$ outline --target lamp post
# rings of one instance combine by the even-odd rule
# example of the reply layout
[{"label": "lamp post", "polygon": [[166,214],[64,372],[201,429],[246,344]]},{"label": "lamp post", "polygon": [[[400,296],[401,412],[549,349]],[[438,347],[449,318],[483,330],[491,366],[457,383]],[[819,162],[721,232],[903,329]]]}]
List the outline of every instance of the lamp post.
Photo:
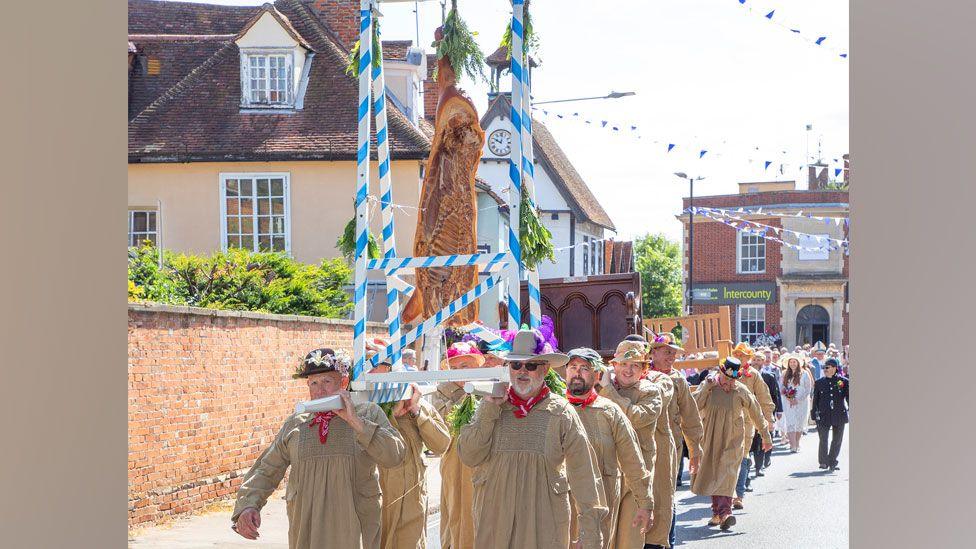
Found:
[{"label": "lamp post", "polygon": [[687,314],[693,314],[693,302],[694,298],[693,289],[693,261],[694,211],[694,182],[706,179],[702,176],[693,178],[682,172],[676,172],[673,174],[680,178],[688,180],[690,188],[689,197],[689,250],[688,273],[687,291],[686,295],[687,301]]},{"label": "lamp post", "polygon": [[554,103],[569,102],[602,99],[616,99],[636,95],[636,92],[631,91],[627,92],[612,92],[604,96],[597,96],[577,98],[564,99],[533,102],[533,105],[549,104]]}]

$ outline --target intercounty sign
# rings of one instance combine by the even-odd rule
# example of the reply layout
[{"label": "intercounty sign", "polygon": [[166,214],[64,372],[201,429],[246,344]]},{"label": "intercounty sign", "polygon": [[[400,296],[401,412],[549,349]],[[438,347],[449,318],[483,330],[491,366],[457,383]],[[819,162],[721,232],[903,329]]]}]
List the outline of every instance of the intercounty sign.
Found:
[{"label": "intercounty sign", "polygon": [[694,304],[707,305],[760,304],[774,303],[776,296],[776,282],[756,282],[754,283],[709,283],[693,284],[692,289]]}]

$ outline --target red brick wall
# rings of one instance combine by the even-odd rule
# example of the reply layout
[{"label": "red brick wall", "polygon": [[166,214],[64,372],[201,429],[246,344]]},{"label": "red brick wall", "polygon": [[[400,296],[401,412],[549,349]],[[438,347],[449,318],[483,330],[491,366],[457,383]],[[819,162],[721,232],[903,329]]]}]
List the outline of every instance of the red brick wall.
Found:
[{"label": "red brick wall", "polygon": [[435,118],[438,101],[439,96],[436,81],[433,76],[437,61],[437,54],[427,54],[427,77],[424,81],[424,117],[433,122]]},{"label": "red brick wall", "polygon": [[305,0],[312,11],[337,35],[344,46],[350,49],[359,38],[360,20],[360,0]]},{"label": "red brick wall", "polygon": [[[273,438],[296,402],[309,397],[303,382],[290,376],[305,353],[317,347],[350,348],[352,336],[351,322],[280,315],[210,311],[180,307],[130,305],[128,316],[128,439],[129,525],[152,522],[166,516],[193,511],[217,499],[234,496],[243,474]],[[372,335],[381,335],[381,326],[369,324]]]}]

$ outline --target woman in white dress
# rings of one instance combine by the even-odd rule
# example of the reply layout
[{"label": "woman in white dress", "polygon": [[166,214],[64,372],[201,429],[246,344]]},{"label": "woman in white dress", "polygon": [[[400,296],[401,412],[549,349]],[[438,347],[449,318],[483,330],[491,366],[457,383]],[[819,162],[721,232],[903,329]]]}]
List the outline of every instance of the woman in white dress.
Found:
[{"label": "woman in white dress", "polygon": [[801,358],[793,354],[787,354],[780,359],[786,368],[782,380],[781,390],[783,397],[783,414],[781,427],[785,434],[790,446],[791,453],[798,453],[800,436],[804,433],[809,413],[810,402],[809,398],[813,385],[811,377],[804,372]]}]

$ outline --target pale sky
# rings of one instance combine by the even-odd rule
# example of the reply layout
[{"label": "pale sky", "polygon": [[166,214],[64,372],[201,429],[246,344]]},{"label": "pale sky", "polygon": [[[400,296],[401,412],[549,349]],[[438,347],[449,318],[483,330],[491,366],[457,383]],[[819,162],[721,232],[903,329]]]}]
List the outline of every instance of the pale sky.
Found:
[{"label": "pale sky", "polygon": [[[739,181],[797,180],[800,188],[806,187],[807,139],[811,161],[816,161],[819,147],[827,164],[848,151],[849,93],[848,61],[837,54],[849,51],[849,0],[747,0],[743,6],[739,0],[532,0],[531,11],[541,46],[535,57],[542,63],[534,73],[533,94],[535,101],[604,95],[612,91],[635,91],[635,97],[544,105],[549,117],[536,110],[536,118],[547,125],[618,228],[618,240],[660,231],[678,241],[682,225],[675,219],[689,186],[672,172],[707,177],[695,185],[696,196],[736,193]],[[512,11],[508,0],[459,0],[459,11],[477,36],[485,56],[496,49]],[[383,40],[417,39],[413,2],[381,4]],[[441,22],[441,6],[437,0],[419,3],[420,44],[429,52],[434,30]],[[487,104],[487,84],[462,83],[482,114]],[[256,5],[264,2],[244,0],[212,0],[206,3]],[[820,47],[810,42],[819,36],[828,37]],[[501,90],[510,90],[510,78],[506,73]],[[631,124],[639,127],[640,140],[630,130]],[[608,129],[615,124],[622,127],[619,135]],[[607,130],[599,128],[599,120],[608,120]],[[772,22],[763,16],[775,9]],[[667,142],[678,145],[666,154]],[[763,170],[765,160],[775,163]],[[699,160],[701,149],[710,151]]]}]

